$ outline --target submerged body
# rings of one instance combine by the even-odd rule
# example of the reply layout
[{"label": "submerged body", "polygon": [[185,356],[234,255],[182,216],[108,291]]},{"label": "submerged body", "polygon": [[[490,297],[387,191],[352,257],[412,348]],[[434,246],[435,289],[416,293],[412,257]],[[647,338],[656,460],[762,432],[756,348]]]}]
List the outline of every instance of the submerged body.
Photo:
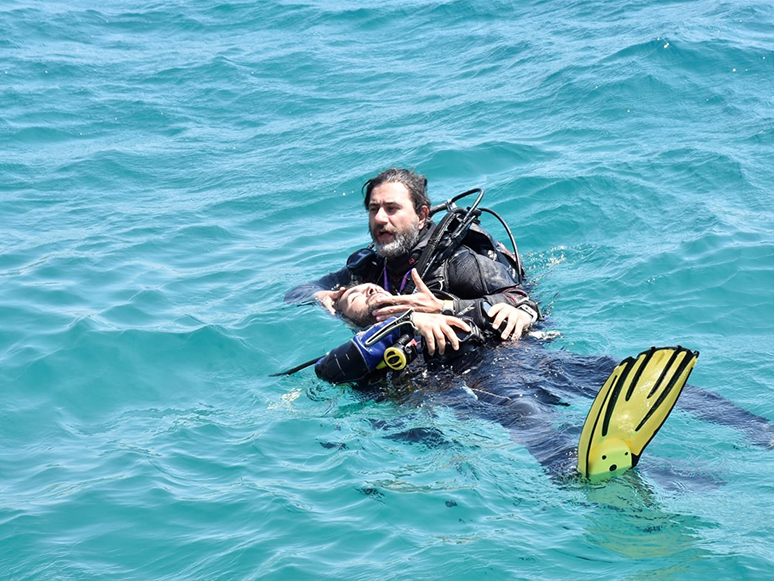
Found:
[{"label": "submerged body", "polygon": [[[409,405],[443,405],[454,409],[460,418],[480,418],[499,423],[510,431],[513,440],[527,449],[553,476],[562,478],[575,474],[583,419],[601,388],[620,362],[608,356],[586,356],[547,349],[543,341],[528,336],[518,343],[507,343],[473,350],[449,365],[427,364],[419,360],[408,371],[368,384],[360,384],[357,389],[366,397],[390,400]],[[759,446],[770,448],[774,439],[774,424],[739,407],[715,393],[690,385],[684,388],[675,407],[710,422],[730,426],[745,432],[750,440]],[[650,458],[639,465],[652,468],[657,467],[657,462]]]}]

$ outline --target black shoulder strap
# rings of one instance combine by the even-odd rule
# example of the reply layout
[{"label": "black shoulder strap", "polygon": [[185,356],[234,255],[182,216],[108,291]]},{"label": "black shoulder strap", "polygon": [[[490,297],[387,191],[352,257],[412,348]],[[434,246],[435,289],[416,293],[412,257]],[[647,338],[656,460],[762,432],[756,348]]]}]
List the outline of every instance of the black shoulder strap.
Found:
[{"label": "black shoulder strap", "polygon": [[[435,227],[415,267],[420,276],[424,281],[427,274],[437,265],[448,259],[461,244],[465,234],[475,218],[472,212],[467,213],[471,215],[460,220],[459,215],[468,211],[456,208],[449,211]],[[403,293],[410,294],[414,289],[413,283],[410,279]],[[455,220],[460,222],[455,229],[453,223]],[[455,230],[449,232],[451,228]]]}]

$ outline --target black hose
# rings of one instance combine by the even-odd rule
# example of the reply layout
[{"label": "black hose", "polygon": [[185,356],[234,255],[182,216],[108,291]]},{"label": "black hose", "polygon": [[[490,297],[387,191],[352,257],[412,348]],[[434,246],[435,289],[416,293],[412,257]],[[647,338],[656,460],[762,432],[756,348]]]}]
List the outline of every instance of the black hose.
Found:
[{"label": "black hose", "polygon": [[524,272],[523,266],[521,260],[514,237],[509,227],[502,217],[494,211],[490,209],[486,208],[481,208],[481,212],[486,212],[492,215],[499,220],[502,225],[506,231],[510,240],[513,249],[514,255],[518,264],[519,272],[519,276],[522,276]]}]

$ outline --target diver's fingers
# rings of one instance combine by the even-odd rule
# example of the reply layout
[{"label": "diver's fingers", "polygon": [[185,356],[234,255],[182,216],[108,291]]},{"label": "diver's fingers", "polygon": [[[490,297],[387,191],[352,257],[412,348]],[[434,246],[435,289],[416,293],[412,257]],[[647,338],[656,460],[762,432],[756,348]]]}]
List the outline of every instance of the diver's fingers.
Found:
[{"label": "diver's fingers", "polygon": [[405,308],[398,309],[394,309],[390,311],[379,312],[378,315],[376,311],[372,312],[372,315],[377,322],[381,322],[386,320],[392,317],[396,317],[405,313],[407,309]]},{"label": "diver's fingers", "polygon": [[417,293],[428,294],[433,294],[421,278],[416,268],[413,268],[411,272],[412,279],[415,285]]},{"label": "diver's fingers", "polygon": [[430,295],[415,294],[413,295],[401,296],[388,299],[389,303],[385,302],[380,304],[374,303],[379,308],[373,309],[372,314],[377,320],[401,314],[412,307],[416,312],[429,313],[440,313],[440,306],[443,302]]},{"label": "diver's fingers", "polygon": [[393,295],[385,293],[381,293],[374,301],[374,304],[391,305],[407,304],[412,302],[412,295]]},{"label": "diver's fingers", "polygon": [[433,332],[429,332],[424,334],[425,341],[428,353],[432,356],[435,352],[435,338]]},{"label": "diver's fingers", "polygon": [[441,313],[443,306],[443,300],[437,298],[420,277],[416,269],[412,269],[411,273],[416,289],[412,295],[408,295],[413,299],[411,304],[417,312]]},{"label": "diver's fingers", "polygon": [[442,355],[445,353],[446,341],[446,337],[443,330],[440,326],[436,326],[433,330],[433,334],[435,339],[437,349],[439,354]]},{"label": "diver's fingers", "polygon": [[376,309],[396,308],[402,308],[404,311],[414,303],[413,295],[385,295],[373,299],[373,301],[369,304]]},{"label": "diver's fingers", "polygon": [[339,289],[335,291],[323,290],[325,291],[319,291],[312,296],[331,314],[336,314],[335,306],[335,302],[342,296],[346,289]]},{"label": "diver's fingers", "polygon": [[456,333],[452,327],[447,324],[442,329],[445,335],[449,342],[449,343],[453,350],[457,351],[459,348],[459,339]]},{"label": "diver's fingers", "polygon": [[502,304],[497,304],[492,306],[488,312],[488,316],[493,317],[493,329],[499,329],[503,322],[508,317],[510,305]]},{"label": "diver's fingers", "polygon": [[513,333],[516,326],[517,321],[519,320],[512,316],[507,318],[507,323],[501,334],[501,338],[504,340],[510,339]]},{"label": "diver's fingers", "polygon": [[456,327],[467,333],[471,332],[470,326],[464,321],[455,317],[447,316],[445,320],[447,325],[446,328],[446,334],[452,347],[455,351],[459,349],[460,344],[460,340],[454,327]]},{"label": "diver's fingers", "polygon": [[463,320],[453,316],[446,316],[445,320],[448,325],[456,327],[468,333],[471,331],[471,327]]},{"label": "diver's fingers", "polygon": [[372,315],[378,323],[379,322],[383,321],[392,316],[393,310],[395,310],[391,307],[382,307],[372,311]]},{"label": "diver's fingers", "polygon": [[[403,304],[408,302],[406,301],[400,301],[400,303],[387,303],[377,304],[377,308],[373,309],[371,314],[375,317],[377,321],[382,321],[392,316],[396,316],[405,313],[411,305],[409,304]],[[402,297],[394,297],[397,299]]]},{"label": "diver's fingers", "polygon": [[375,317],[379,316],[380,315],[386,314],[385,311],[388,307],[386,305],[376,304],[372,304],[368,306],[371,310],[371,314]]},{"label": "diver's fingers", "polygon": [[513,341],[518,341],[522,336],[524,332],[525,324],[522,318],[520,318],[516,325],[512,338]]},{"label": "diver's fingers", "polygon": [[[509,338],[513,341],[518,341],[522,336],[527,325],[525,318],[521,315],[521,311],[516,311],[518,312],[511,316],[510,320],[513,324],[513,331]],[[509,337],[504,337],[502,338],[506,339]]]}]

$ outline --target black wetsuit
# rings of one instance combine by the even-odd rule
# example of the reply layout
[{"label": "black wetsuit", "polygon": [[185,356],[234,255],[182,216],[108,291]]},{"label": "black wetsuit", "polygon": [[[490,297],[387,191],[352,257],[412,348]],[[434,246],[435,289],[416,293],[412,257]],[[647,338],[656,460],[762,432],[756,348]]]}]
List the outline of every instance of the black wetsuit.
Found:
[{"label": "black wetsuit", "polygon": [[[523,309],[535,319],[539,314],[538,305],[530,299],[522,287],[521,273],[505,258],[504,254],[493,250],[486,254],[478,253],[463,244],[445,261],[432,267],[424,277],[424,282],[437,297],[451,301],[453,307],[443,314],[471,317],[481,329],[486,329],[484,312],[487,305],[506,303]],[[369,247],[359,250],[349,257],[346,267],[328,274],[316,281],[304,284],[291,290],[285,297],[286,302],[299,302],[311,300],[315,292],[366,283],[378,284],[393,294],[401,294],[413,287],[410,280],[410,270],[417,264],[436,225],[429,219],[420,234],[420,239],[408,255],[388,262]]]}]

